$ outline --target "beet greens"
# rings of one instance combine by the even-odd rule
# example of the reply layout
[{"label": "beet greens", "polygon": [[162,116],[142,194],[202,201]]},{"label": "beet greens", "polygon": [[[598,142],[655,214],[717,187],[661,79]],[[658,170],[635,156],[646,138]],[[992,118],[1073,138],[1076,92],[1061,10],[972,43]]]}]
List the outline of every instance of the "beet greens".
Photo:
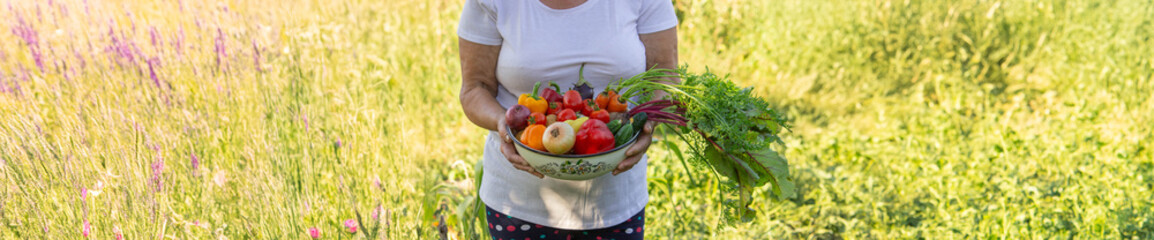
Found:
[{"label": "beet greens", "polygon": [[[650,121],[662,123],[674,130],[675,135],[687,145],[689,154],[683,153],[676,145],[668,144],[679,159],[689,158],[697,166],[709,166],[718,178],[725,176],[728,183],[737,190],[740,201],[727,204],[743,221],[752,219],[753,212],[750,206],[754,189],[770,183],[772,195],[780,200],[794,196],[794,185],[789,175],[787,160],[770,147],[775,143],[784,148],[784,143],[778,135],[783,129],[788,130],[785,119],[770,107],[766,101],[753,95],[749,87],[741,88],[725,78],[708,72],[697,74],[688,72],[686,66],[676,70],[653,69],[630,78],[620,80],[613,87],[621,90],[620,94],[636,106],[628,114],[647,113]],[[653,100],[658,91],[665,92],[668,96]],[[667,79],[681,79],[678,84]]]}]

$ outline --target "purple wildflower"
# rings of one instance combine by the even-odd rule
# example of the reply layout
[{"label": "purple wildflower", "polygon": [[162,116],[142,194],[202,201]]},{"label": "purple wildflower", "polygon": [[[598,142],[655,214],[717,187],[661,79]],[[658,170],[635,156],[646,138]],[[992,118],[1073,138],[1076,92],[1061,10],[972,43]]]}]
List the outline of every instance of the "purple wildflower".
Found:
[{"label": "purple wildflower", "polygon": [[151,80],[153,80],[154,83],[158,89],[162,88],[160,81],[156,73],[156,68],[158,68],[159,62],[159,58],[155,57],[154,57],[147,59],[147,63]]},{"label": "purple wildflower", "polygon": [[195,171],[197,170],[200,164],[197,156],[195,153],[191,153],[191,168]]},{"label": "purple wildflower", "polygon": [[[19,70],[22,74],[15,74],[11,81],[13,84],[11,89],[9,90],[11,91],[18,94],[21,89],[20,81],[18,80],[27,80],[27,70],[21,65],[23,64],[19,65]],[[14,77],[16,76],[21,76],[19,77]]]},{"label": "purple wildflower", "polygon": [[45,72],[43,62],[43,57],[39,47],[39,40],[38,32],[25,20],[21,14],[17,14],[16,19],[17,17],[16,25],[11,28],[12,33],[22,39],[29,49],[32,55],[34,61],[41,72]]},{"label": "purple wildflower", "polygon": [[79,62],[79,68],[83,69],[84,68],[86,67],[86,61],[82,54],[81,54],[79,50],[74,48],[73,51],[74,56]]},{"label": "purple wildflower", "polygon": [[126,48],[126,51],[128,51],[134,55],[139,57],[146,62],[149,61],[144,57],[145,55],[143,52],[139,47],[133,39],[132,41],[129,37],[124,37],[123,31],[121,36],[125,39],[130,39],[127,42],[129,48]]},{"label": "purple wildflower", "polygon": [[161,50],[160,48],[161,40],[158,32],[155,26],[150,26],[150,34],[151,42],[154,48],[158,49],[156,50]]},{"label": "purple wildflower", "polygon": [[308,132],[309,130],[309,121],[307,113],[303,113],[302,112],[301,117],[305,126],[305,131]]},{"label": "purple wildflower", "polygon": [[[112,26],[109,26],[108,34],[110,38],[110,45],[107,50],[116,53],[116,56],[120,57],[116,62],[124,64],[121,60],[125,60],[128,64],[132,65],[136,65],[136,55],[133,51],[131,45],[135,45],[131,40],[123,36],[123,32],[120,36],[117,36]],[[112,24],[110,19],[110,25]]]},{"label": "purple wildflower", "polygon": [[62,4],[58,5],[58,6],[60,13],[60,15],[65,16],[69,15],[68,12],[69,14],[68,10],[67,5],[63,4]]},{"label": "purple wildflower", "polygon": [[41,8],[39,2],[37,2],[36,7],[36,11],[37,21],[40,22],[44,22],[43,20],[43,16]]},{"label": "purple wildflower", "polygon": [[[21,76],[18,78],[22,81],[29,81],[31,77],[31,75],[30,70],[23,65],[24,64],[19,64],[18,67],[19,74],[17,75]],[[19,84],[17,81],[16,88],[16,89],[20,89]]]},{"label": "purple wildflower", "polygon": [[[6,75],[2,72],[4,71],[0,70],[0,93],[5,93],[9,92],[8,88],[8,84],[6,80]],[[0,159],[0,165],[2,165],[3,161],[4,160]]]},{"label": "purple wildflower", "polygon": [[82,200],[86,200],[88,193],[88,192],[87,188],[82,187],[80,196]]},{"label": "purple wildflower", "polygon": [[260,64],[261,66],[261,54],[255,39],[252,39],[253,56],[254,62],[254,67],[258,72],[262,70]]},{"label": "purple wildflower", "polygon": [[58,60],[56,64],[57,67],[57,71],[61,73],[60,74],[64,76],[66,81],[71,81],[71,76],[70,78],[69,72],[70,68],[68,67],[67,63],[64,62],[64,60]]},{"label": "purple wildflower", "polygon": [[129,12],[126,8],[125,13],[125,15],[129,20],[131,24],[131,30],[134,32],[136,32],[137,28],[132,12]]},{"label": "purple wildflower", "polygon": [[216,59],[217,68],[223,70],[222,61],[228,57],[226,50],[225,41],[224,35],[222,30],[218,26],[217,30],[218,34],[215,40],[215,50],[217,54]]},{"label": "purple wildflower", "polygon": [[184,45],[185,33],[182,26],[179,26],[177,32],[173,38],[175,38],[175,40],[171,42],[175,50],[178,57],[182,57],[183,55],[183,49]]},{"label": "purple wildflower", "polygon": [[152,179],[151,179],[155,186],[155,191],[157,192],[161,191],[163,187],[162,176],[163,171],[164,167],[164,159],[158,156],[156,161],[151,165],[152,171]]}]

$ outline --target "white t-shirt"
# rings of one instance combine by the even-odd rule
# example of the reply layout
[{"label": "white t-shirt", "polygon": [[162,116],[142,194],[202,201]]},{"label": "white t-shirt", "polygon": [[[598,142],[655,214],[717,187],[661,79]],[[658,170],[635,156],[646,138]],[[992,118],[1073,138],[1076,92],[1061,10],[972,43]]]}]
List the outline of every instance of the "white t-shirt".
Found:
[{"label": "white t-shirt", "polygon": [[[496,73],[499,84],[496,99],[505,108],[515,105],[517,96],[531,91],[535,82],[557,82],[564,92],[577,82],[580,65],[585,62],[584,77],[599,93],[613,81],[638,74],[647,69],[645,51],[638,35],[672,29],[678,23],[671,0],[590,0],[576,7],[565,9],[553,9],[537,0],[467,0],[461,14],[458,35],[465,40],[486,45],[501,45]],[[646,173],[647,158],[643,158],[633,169],[616,176],[609,174],[586,181],[573,181],[550,178],[539,179],[512,166],[500,151],[500,141],[495,132],[491,132],[486,141],[483,157],[484,173],[480,191],[481,200],[491,208],[523,220],[556,228],[583,230],[609,227],[623,222],[643,209],[648,200]]]}]

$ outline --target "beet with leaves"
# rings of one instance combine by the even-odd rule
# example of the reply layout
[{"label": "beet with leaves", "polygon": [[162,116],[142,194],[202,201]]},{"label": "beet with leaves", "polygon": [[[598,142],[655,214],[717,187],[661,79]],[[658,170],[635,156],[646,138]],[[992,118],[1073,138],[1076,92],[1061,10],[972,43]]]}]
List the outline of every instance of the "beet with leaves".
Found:
[{"label": "beet with leaves", "polygon": [[[744,220],[751,220],[754,213],[748,205],[752,203],[754,189],[769,184],[772,195],[780,200],[795,196],[793,180],[789,175],[788,161],[771,146],[785,146],[779,135],[783,128],[789,130],[784,117],[771,108],[766,100],[753,95],[750,88],[742,88],[723,77],[708,72],[697,74],[689,72],[685,66],[676,70],[662,69],[652,69],[636,76],[616,82],[611,88],[620,89],[621,98],[637,105],[627,113],[631,116],[645,115],[648,121],[663,123],[673,130],[675,137],[687,145],[689,154],[685,154],[675,145],[669,144],[677,157],[697,162],[699,166],[708,166],[719,176],[724,176],[737,192],[739,205],[732,205],[735,215]],[[653,99],[658,91],[668,94],[662,99]],[[681,79],[679,83],[668,79]]]}]

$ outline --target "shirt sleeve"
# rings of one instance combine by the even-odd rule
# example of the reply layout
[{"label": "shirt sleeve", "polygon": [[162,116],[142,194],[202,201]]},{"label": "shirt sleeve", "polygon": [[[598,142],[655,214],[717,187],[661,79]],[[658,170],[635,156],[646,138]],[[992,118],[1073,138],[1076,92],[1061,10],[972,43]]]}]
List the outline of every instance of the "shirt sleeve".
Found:
[{"label": "shirt sleeve", "polygon": [[466,40],[485,45],[501,45],[503,39],[498,30],[496,23],[496,13],[492,7],[484,5],[481,0],[466,0],[460,18],[457,32],[458,36]]},{"label": "shirt sleeve", "polygon": [[644,34],[656,32],[669,29],[676,26],[679,23],[671,0],[643,0],[642,3],[641,13],[637,22],[637,29],[639,34]]}]

